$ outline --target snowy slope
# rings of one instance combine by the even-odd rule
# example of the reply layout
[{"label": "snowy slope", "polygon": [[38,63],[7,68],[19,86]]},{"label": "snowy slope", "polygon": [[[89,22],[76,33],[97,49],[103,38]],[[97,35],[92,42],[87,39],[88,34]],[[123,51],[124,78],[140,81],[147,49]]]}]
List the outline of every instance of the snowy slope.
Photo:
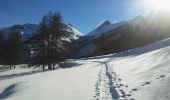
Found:
[{"label": "snowy slope", "polygon": [[170,98],[169,93],[170,87],[169,89],[170,75],[170,66],[169,68],[170,62],[169,64],[170,57],[168,56],[170,53],[170,47],[168,47],[166,48],[160,49],[152,52],[137,56],[123,58],[109,59],[109,61],[108,65],[110,65],[119,76],[122,81],[121,82],[124,86],[128,86],[128,88],[124,90],[126,90],[130,89],[131,95],[137,100],[169,100]]},{"label": "snowy slope", "polygon": [[[28,74],[20,74],[26,72],[23,68],[24,72],[19,72],[17,76],[14,77],[9,75],[14,73],[17,74],[17,69],[12,71],[7,71],[1,72],[0,77],[0,99],[7,100],[69,100],[116,100],[114,99],[123,100],[170,100],[170,66],[169,68],[170,62],[170,39],[165,40],[146,46],[134,49],[128,51],[129,57],[126,52],[127,51],[116,54],[112,54],[104,56],[97,57],[72,60],[67,64],[72,67],[64,69],[59,69],[54,71],[50,71],[38,73]],[[4,78],[7,74],[9,77]]]},{"label": "snowy slope", "polygon": [[67,29],[66,27],[66,32],[68,32],[67,36],[64,38],[62,39],[69,42],[71,42],[72,40],[76,40],[79,39],[80,36],[83,36],[83,33],[82,33],[76,29],[72,26],[68,24],[67,26],[66,24]]},{"label": "snowy slope", "polygon": [[70,25],[68,25],[69,29],[70,27],[72,31],[75,35],[79,36],[83,36],[83,33],[82,33],[78,30],[72,26]]}]

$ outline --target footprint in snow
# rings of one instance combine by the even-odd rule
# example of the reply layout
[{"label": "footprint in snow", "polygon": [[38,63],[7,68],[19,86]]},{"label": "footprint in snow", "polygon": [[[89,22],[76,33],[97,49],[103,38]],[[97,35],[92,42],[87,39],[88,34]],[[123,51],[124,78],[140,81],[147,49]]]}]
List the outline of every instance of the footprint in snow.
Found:
[{"label": "footprint in snow", "polygon": [[131,90],[133,91],[137,91],[139,89],[135,88],[133,89]]},{"label": "footprint in snow", "polygon": [[119,83],[122,79],[118,78]]},{"label": "footprint in snow", "polygon": [[122,89],[120,90],[121,94],[125,94],[125,90],[124,92]]},{"label": "footprint in snow", "polygon": [[158,77],[163,78],[166,77],[164,76],[166,75],[162,75]]},{"label": "footprint in snow", "polygon": [[124,86],[127,87],[128,87],[128,85]]},{"label": "footprint in snow", "polygon": [[149,82],[146,82],[142,85],[140,86],[143,86],[148,85],[152,83]]},{"label": "footprint in snow", "polygon": [[120,84],[120,86],[125,86],[122,84]]},{"label": "footprint in snow", "polygon": [[132,94],[127,94],[128,97],[132,96],[130,95]]},{"label": "footprint in snow", "polygon": [[155,79],[165,78],[164,77],[166,76],[164,75],[160,75],[160,76]]}]

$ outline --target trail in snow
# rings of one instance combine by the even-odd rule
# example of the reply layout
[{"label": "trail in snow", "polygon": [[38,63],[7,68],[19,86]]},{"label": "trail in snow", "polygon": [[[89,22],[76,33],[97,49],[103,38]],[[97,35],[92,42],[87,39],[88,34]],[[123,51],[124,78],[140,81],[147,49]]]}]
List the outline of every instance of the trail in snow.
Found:
[{"label": "trail in snow", "polygon": [[120,80],[119,75],[115,74],[117,73],[113,71],[112,67],[108,66],[106,62],[100,62],[102,65],[98,75],[98,79],[95,86],[95,100],[135,100],[131,98],[131,91],[127,91],[127,88],[126,90],[124,89],[129,87],[123,84],[121,84],[121,78]]}]

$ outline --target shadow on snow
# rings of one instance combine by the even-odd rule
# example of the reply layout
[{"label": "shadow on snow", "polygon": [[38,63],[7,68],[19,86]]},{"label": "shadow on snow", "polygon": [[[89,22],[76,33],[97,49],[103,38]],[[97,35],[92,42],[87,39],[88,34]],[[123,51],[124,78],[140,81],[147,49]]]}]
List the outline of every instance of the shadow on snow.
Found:
[{"label": "shadow on snow", "polygon": [[17,84],[13,84],[9,86],[0,94],[0,99],[6,99],[7,98],[16,92],[15,87],[16,89]]}]

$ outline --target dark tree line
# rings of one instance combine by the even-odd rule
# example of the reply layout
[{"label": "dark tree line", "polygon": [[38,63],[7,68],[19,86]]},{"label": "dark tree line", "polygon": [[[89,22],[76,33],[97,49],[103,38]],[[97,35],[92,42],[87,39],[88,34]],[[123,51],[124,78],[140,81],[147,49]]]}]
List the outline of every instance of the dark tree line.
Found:
[{"label": "dark tree line", "polygon": [[16,65],[20,64],[21,51],[22,45],[21,39],[22,35],[21,37],[21,32],[19,30],[13,29],[11,31],[11,35],[7,41],[5,42],[5,46],[3,50],[4,59],[6,59],[5,64],[9,65],[11,70],[12,66],[14,69],[16,66]]}]

